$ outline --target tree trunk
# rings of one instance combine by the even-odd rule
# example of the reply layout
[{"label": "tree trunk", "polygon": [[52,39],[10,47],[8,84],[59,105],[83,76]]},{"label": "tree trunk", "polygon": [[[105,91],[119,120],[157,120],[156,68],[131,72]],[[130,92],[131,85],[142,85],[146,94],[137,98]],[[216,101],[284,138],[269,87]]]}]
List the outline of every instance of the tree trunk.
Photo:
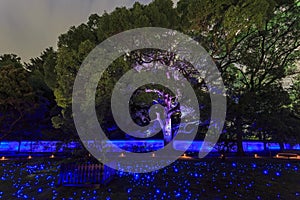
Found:
[{"label": "tree trunk", "polygon": [[164,140],[165,144],[170,142],[172,139],[172,131],[171,120],[171,116],[167,116],[165,120],[165,124],[163,128],[163,130]]},{"label": "tree trunk", "polygon": [[283,142],[279,142],[280,147],[280,151],[283,151],[284,149],[284,143]]},{"label": "tree trunk", "polygon": [[241,122],[240,124],[238,119],[237,121],[237,128],[238,126],[237,131],[237,156],[245,156],[245,153],[243,147],[243,135]]},{"label": "tree trunk", "polygon": [[268,156],[268,150],[270,154],[269,148],[267,148],[266,134],[265,130],[262,135],[263,135],[262,140],[263,140],[264,148],[264,152],[265,156]]},{"label": "tree trunk", "polygon": [[242,136],[242,132],[241,132],[237,134],[237,156],[245,156],[245,152],[244,151],[242,141],[243,143]]}]

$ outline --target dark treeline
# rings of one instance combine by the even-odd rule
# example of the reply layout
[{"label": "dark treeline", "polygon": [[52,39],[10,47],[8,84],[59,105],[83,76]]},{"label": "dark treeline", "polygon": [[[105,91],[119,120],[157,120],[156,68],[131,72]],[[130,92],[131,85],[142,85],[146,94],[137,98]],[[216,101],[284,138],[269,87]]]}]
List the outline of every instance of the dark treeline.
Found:
[{"label": "dark treeline", "polygon": [[[190,36],[200,43],[209,53],[214,60],[221,74],[227,90],[227,103],[228,108],[226,122],[220,141],[226,143],[237,142],[239,154],[243,154],[242,139],[248,139],[273,140],[281,143],[286,142],[293,144],[300,143],[300,78],[297,74],[296,62],[300,60],[300,2],[296,0],[249,0],[243,1],[227,0],[223,1],[215,0],[181,0],[175,7],[171,0],[155,0],[148,5],[134,4],[132,8],[116,8],[113,12],[100,15],[94,14],[89,17],[88,22],[77,26],[73,26],[65,33],[59,36],[58,49],[48,48],[38,57],[31,59],[29,63],[22,64],[18,56],[11,54],[5,54],[0,57],[0,140],[29,139],[58,139],[63,140],[76,138],[76,131],[72,120],[71,99],[74,80],[77,72],[83,60],[94,47],[112,35],[134,28],[151,26],[168,28],[180,31]],[[132,67],[133,59],[117,59],[105,74],[105,78],[100,80],[96,96],[96,108],[99,120],[103,126],[110,130],[111,138],[120,138],[118,129],[112,130],[113,125],[109,107],[110,92],[118,78]],[[284,89],[282,83],[285,78],[292,75],[296,78],[290,88]],[[141,108],[134,117],[138,123],[140,117],[148,114],[141,114],[142,105],[135,105],[135,108]],[[206,95],[197,83],[192,86],[201,93],[200,98]],[[205,113],[209,112],[209,105],[202,104],[201,112]],[[203,127],[199,129],[199,140],[202,132],[207,128]]]}]

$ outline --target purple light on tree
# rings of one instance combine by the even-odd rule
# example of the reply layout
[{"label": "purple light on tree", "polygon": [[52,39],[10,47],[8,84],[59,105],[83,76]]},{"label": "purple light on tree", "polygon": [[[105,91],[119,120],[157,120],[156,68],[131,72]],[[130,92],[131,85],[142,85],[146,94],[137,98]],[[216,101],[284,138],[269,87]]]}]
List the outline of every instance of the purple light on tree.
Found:
[{"label": "purple light on tree", "polygon": [[175,97],[173,97],[169,94],[158,90],[152,89],[146,89],[145,92],[148,93],[152,92],[157,94],[162,101],[162,106],[164,106],[164,118],[163,120],[161,115],[160,117],[160,113],[156,112],[156,120],[158,121],[163,132],[164,138],[165,143],[169,143],[172,139],[172,123],[171,116],[177,112],[181,112],[180,111],[178,104],[179,104]]}]

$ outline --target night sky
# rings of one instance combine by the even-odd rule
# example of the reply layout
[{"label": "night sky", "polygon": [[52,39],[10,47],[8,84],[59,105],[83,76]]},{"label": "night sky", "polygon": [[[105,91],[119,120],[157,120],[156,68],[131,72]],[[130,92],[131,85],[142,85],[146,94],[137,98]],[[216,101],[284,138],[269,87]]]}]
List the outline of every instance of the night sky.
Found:
[{"label": "night sky", "polygon": [[[79,24],[87,21],[90,14],[95,13],[102,14],[105,9],[108,13],[117,7],[124,6],[131,7],[136,0],[0,0],[0,54],[9,53],[14,53],[18,55],[23,59],[21,60],[27,62],[30,58],[39,56],[44,49],[50,46],[56,47],[57,39],[59,35],[67,31],[70,26]],[[151,0],[140,0],[138,1],[144,4],[151,2]]]}]

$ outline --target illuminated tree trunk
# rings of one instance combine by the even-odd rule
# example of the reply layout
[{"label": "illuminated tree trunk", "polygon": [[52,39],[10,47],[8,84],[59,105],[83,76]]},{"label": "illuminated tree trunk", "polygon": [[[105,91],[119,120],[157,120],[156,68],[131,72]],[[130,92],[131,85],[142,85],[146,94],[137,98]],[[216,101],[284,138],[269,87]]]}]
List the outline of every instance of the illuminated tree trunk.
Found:
[{"label": "illuminated tree trunk", "polygon": [[171,116],[173,113],[171,112],[172,104],[172,99],[170,95],[166,94],[164,95],[165,107],[165,123],[163,129],[164,139],[165,143],[167,143],[171,141],[172,139]]},{"label": "illuminated tree trunk", "polygon": [[162,106],[164,106],[164,115],[163,120],[159,113],[156,113],[157,116],[156,120],[158,120],[160,125],[163,132],[164,140],[165,144],[169,143],[172,139],[172,122],[171,117],[174,113],[178,111],[177,107],[178,103],[179,102],[172,102],[173,97],[170,95],[157,90],[155,90],[147,89],[146,92],[153,92],[159,95],[160,98],[163,98],[163,102]]},{"label": "illuminated tree trunk", "polygon": [[165,123],[163,129],[164,141],[165,143],[169,143],[172,139],[172,130],[171,126],[172,128],[171,124],[172,126],[171,121],[171,116],[167,116],[165,119]]}]

